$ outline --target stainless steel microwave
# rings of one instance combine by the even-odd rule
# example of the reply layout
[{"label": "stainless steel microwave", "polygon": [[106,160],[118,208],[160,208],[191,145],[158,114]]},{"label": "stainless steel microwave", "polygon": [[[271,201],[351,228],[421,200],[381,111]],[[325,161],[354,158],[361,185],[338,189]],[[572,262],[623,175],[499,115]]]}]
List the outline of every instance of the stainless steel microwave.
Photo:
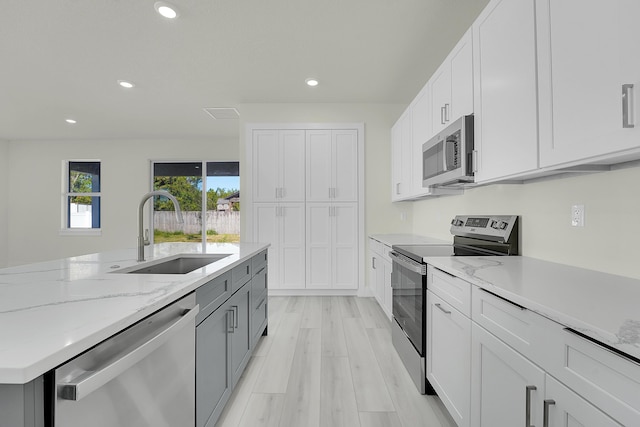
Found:
[{"label": "stainless steel microwave", "polygon": [[458,186],[474,182],[474,115],[468,115],[459,118],[438,134],[423,144],[423,187],[438,186]]}]

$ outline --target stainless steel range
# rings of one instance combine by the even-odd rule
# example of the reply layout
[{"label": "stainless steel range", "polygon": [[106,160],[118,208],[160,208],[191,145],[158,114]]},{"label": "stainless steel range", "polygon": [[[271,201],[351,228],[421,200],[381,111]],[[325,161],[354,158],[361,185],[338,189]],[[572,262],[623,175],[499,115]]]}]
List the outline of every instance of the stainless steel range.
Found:
[{"label": "stainless steel range", "polygon": [[453,245],[393,245],[391,254],[393,264],[391,285],[393,290],[392,305],[393,314],[392,331],[393,344],[420,392],[424,394],[436,394],[426,378],[426,291],[427,287],[425,258],[436,256],[506,256],[519,254],[519,222],[517,216],[460,215],[452,219],[450,231],[454,236]]}]

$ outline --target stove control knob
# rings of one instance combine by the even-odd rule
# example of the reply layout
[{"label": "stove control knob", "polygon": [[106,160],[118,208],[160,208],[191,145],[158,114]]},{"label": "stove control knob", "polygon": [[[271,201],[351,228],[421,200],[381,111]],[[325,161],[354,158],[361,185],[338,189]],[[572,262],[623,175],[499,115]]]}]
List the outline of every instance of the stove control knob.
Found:
[{"label": "stove control knob", "polygon": [[503,221],[500,221],[499,224],[499,229],[504,230],[508,227],[508,223]]},{"label": "stove control knob", "polygon": [[457,227],[465,225],[464,224],[464,222],[462,220],[456,219],[454,218],[451,222],[452,225]]},{"label": "stove control knob", "polygon": [[490,225],[491,227],[491,228],[495,229],[499,229],[499,221],[493,220],[492,220]]}]

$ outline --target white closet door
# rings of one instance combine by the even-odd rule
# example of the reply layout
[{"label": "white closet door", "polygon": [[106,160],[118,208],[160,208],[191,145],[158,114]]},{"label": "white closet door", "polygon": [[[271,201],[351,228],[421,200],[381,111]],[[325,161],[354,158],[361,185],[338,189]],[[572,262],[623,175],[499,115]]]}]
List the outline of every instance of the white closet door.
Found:
[{"label": "white closet door", "polygon": [[281,249],[280,248],[280,227],[279,208],[276,203],[260,203],[254,204],[253,213],[253,237],[254,241],[264,243],[270,243],[271,245],[268,249],[269,263],[268,272],[269,288],[279,288],[280,280]]},{"label": "white closet door", "polygon": [[307,246],[306,250],[307,272],[307,288],[317,288],[328,289],[331,287],[332,275],[331,231],[332,227],[330,214],[332,207],[329,203],[315,203],[313,204],[307,204]]},{"label": "white closet door", "polygon": [[281,190],[279,196],[279,201],[290,202],[303,202],[305,199],[305,134],[304,130],[281,130],[279,136],[280,148],[279,159],[281,160],[280,175],[280,184]]},{"label": "white closet door", "polygon": [[358,249],[358,238],[357,221],[358,215],[356,203],[346,203],[332,205],[332,246],[331,250],[332,262],[332,288],[343,289],[357,289],[358,285],[357,278],[357,270],[358,261],[357,257]]},{"label": "white closet door", "polygon": [[279,151],[278,130],[254,130],[252,144],[253,152],[253,202],[269,202],[277,200],[279,184]]},{"label": "white closet door", "polygon": [[299,289],[305,287],[305,203],[288,203],[280,205],[280,210],[281,260],[282,258],[280,276],[281,284],[281,288],[288,289]]},{"label": "white closet door", "polygon": [[306,168],[306,185],[307,189],[306,196],[306,201],[327,201],[331,200],[332,176],[331,130],[313,130],[306,132],[306,147],[307,151]]},{"label": "white closet door", "polygon": [[358,168],[357,145],[357,131],[353,130],[338,130],[332,132],[332,159],[333,170],[332,201],[344,201],[352,202],[357,201],[358,189]]}]

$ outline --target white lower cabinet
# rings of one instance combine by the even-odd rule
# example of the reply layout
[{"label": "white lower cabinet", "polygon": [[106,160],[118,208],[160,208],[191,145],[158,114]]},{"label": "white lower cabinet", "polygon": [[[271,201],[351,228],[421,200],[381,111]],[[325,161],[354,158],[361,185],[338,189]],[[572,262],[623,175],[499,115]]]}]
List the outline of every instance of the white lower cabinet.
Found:
[{"label": "white lower cabinet", "polygon": [[392,299],[391,276],[392,264],[388,253],[392,248],[372,238],[369,238],[369,258],[368,262],[369,268],[369,287],[376,300],[390,320],[392,316]]},{"label": "white lower cabinet", "polygon": [[307,265],[306,288],[327,289],[358,289],[358,284],[356,266],[358,262],[358,233],[357,226],[358,220],[357,203],[307,203],[306,250],[306,261]]},{"label": "white lower cabinet", "polygon": [[427,366],[427,378],[459,427],[470,427],[470,386],[471,320],[437,295],[427,290]]},{"label": "white lower cabinet", "polygon": [[254,240],[260,242],[270,242],[269,255],[269,268],[268,272],[270,288],[285,289],[301,289],[305,286],[305,203],[256,203],[253,210],[254,232]]},{"label": "white lower cabinet", "polygon": [[515,426],[542,426],[543,397],[545,392],[545,372],[524,357],[478,325],[473,322],[472,327],[472,357],[471,426],[478,427]]},{"label": "white lower cabinet", "polygon": [[552,377],[548,375],[546,377],[546,394],[544,402],[543,417],[543,426],[548,427],[618,427],[622,426],[613,420],[587,401]]}]

